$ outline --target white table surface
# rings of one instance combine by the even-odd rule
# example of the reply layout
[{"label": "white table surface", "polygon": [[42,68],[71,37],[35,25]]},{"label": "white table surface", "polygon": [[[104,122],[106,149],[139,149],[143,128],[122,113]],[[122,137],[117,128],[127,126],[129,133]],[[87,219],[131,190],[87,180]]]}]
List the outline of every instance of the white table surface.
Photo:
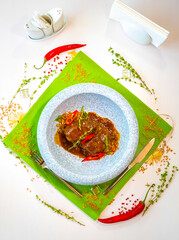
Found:
[{"label": "white table surface", "polygon": [[[124,2],[169,31],[170,35],[166,42],[158,48],[151,46],[142,46],[133,42],[124,35],[118,22],[109,20],[109,14],[113,0],[63,0],[59,1],[27,0],[6,0],[1,3],[0,10],[0,52],[1,80],[0,97],[11,98],[23,78],[24,61],[31,65],[35,63],[39,64],[45,53],[57,46],[72,43],[88,43],[83,51],[109,73],[116,78],[119,70],[112,65],[111,56],[107,50],[111,46],[128,60],[140,74],[150,87],[155,89],[158,100],[156,104],[153,99],[145,90],[132,84],[122,83],[132,92],[155,111],[159,107],[159,113],[167,113],[174,119],[175,125],[173,137],[169,144],[177,153],[179,142],[178,138],[179,132],[178,124],[179,122],[178,99],[179,82],[178,78],[179,72],[179,14],[179,2],[175,0],[147,0],[143,1],[137,0],[128,0]],[[96,239],[102,240],[115,239],[136,239],[157,240],[178,239],[179,233],[179,192],[178,188],[179,174],[176,175],[170,186],[165,192],[159,202],[152,206],[144,217],[139,216],[126,222],[110,225],[102,225],[92,220],[50,185],[41,178],[31,183],[31,178],[36,174],[30,167],[28,173],[21,165],[15,166],[18,161],[0,144],[1,153],[0,162],[0,240],[7,240],[32,240],[83,239],[87,240]],[[68,20],[66,27],[61,33],[50,39],[36,42],[28,39],[25,35],[24,24],[33,14],[34,10],[45,12],[55,7],[61,7]],[[150,168],[146,174],[136,173],[134,182],[129,182],[122,191],[126,193],[138,192],[140,197],[144,196],[144,185],[154,169]],[[74,212],[73,216],[87,226],[83,227],[56,214],[35,199],[36,193],[48,203],[69,213]],[[112,210],[118,207],[120,200],[119,195],[111,206],[104,211],[103,217],[107,216]],[[172,164],[178,165],[177,155],[172,157]],[[27,191],[28,187],[32,192]]]}]

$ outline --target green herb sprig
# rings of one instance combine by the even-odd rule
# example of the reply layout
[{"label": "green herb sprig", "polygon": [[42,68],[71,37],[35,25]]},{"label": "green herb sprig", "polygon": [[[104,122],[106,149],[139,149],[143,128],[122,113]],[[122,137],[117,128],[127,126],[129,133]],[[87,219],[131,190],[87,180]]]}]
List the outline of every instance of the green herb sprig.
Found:
[{"label": "green herb sprig", "polygon": [[150,94],[154,95],[155,100],[157,100],[154,89],[149,89],[149,88],[146,83],[137,72],[132,66],[132,65],[125,60],[119,53],[115,53],[112,47],[111,46],[108,50],[115,58],[116,59],[112,59],[113,64],[120,66],[129,71],[130,71],[131,74],[133,79],[139,80],[141,82],[138,82],[134,80],[131,79],[131,77],[121,77],[116,79],[117,81],[122,80],[128,81],[140,85],[140,87],[141,87],[147,90]]},{"label": "green herb sprig", "polygon": [[39,88],[40,89],[42,86],[43,85],[48,81],[50,77],[55,76],[53,75],[57,73],[56,69],[55,71],[54,69],[51,74],[47,75],[45,75],[42,77],[36,78],[38,79],[42,80],[41,81],[37,88],[37,89],[34,90],[30,97],[29,109],[31,105],[32,103],[33,98],[34,100],[34,96],[37,92]]},{"label": "green herb sprig", "polygon": [[36,195],[36,199],[37,199],[46,206],[50,208],[52,211],[65,217],[70,220],[75,222],[81,225],[81,226],[85,226],[85,225],[78,221],[72,216],[70,216],[66,213],[60,209],[57,209],[51,205],[50,205],[44,201],[40,199],[38,195]]},{"label": "green herb sprig", "polygon": [[149,202],[149,203],[144,210],[143,215],[144,215],[151,205],[152,205],[158,201],[164,191],[166,190],[173,179],[174,176],[177,171],[179,171],[178,167],[176,166],[172,166],[172,171],[170,172],[172,172],[170,176],[169,177],[169,173],[168,169],[170,165],[170,164],[168,161],[167,164],[165,168],[165,171],[162,173],[161,173],[159,181],[160,179],[160,185],[159,183],[155,189],[153,187],[152,192]]},{"label": "green herb sprig", "polygon": [[80,112],[79,123],[79,128],[81,131],[81,121],[83,117],[84,110],[84,106],[83,105]]},{"label": "green herb sprig", "polygon": [[79,128],[81,131],[81,122],[82,120],[86,120],[86,119],[88,115],[85,111],[84,113],[84,107],[83,105],[80,112],[79,123]]},{"label": "green herb sprig", "polygon": [[50,77],[55,76],[53,75],[58,73],[57,72],[56,70],[53,70],[51,74],[42,76],[40,77],[32,77],[27,79],[27,75],[26,77],[27,71],[27,63],[25,63],[24,66],[24,77],[22,81],[22,82],[12,98],[11,102],[10,100],[10,105],[16,97],[19,92],[26,86],[30,83],[35,80],[40,80],[40,84],[38,85],[37,89],[33,91],[32,95],[30,97],[30,101],[29,108],[31,105],[31,101],[33,100],[34,96],[37,92],[39,88],[41,88],[42,85],[46,83],[45,82],[49,80]]},{"label": "green herb sprig", "polygon": [[32,79],[33,81],[33,78],[31,79],[32,78],[26,79],[28,77],[26,76],[27,70],[27,64],[25,61],[24,66],[24,78],[21,84],[20,85],[20,86],[17,90],[13,96],[11,102],[10,100],[10,105],[16,97],[17,95],[25,85],[27,85]]},{"label": "green herb sprig", "polygon": [[56,119],[53,121],[57,121],[62,118],[62,115],[58,115]]},{"label": "green herb sprig", "polygon": [[105,146],[106,144],[105,152],[108,154],[110,154],[109,146],[108,135],[105,135]]},{"label": "green herb sprig", "polygon": [[80,136],[80,138],[73,143],[73,145],[67,150],[70,150],[77,146],[79,144],[80,144],[81,141],[85,139],[87,134],[91,132],[93,130],[93,126],[92,128],[89,128],[91,129],[85,132],[84,133],[84,134]]}]

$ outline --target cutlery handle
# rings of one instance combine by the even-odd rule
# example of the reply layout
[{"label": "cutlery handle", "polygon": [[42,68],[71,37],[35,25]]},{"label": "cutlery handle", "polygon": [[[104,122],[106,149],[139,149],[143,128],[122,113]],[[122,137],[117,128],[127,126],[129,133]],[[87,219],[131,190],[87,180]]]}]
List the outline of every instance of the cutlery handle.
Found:
[{"label": "cutlery handle", "polygon": [[130,165],[119,175],[119,177],[106,189],[103,193],[104,195],[108,194],[112,189],[121,179],[129,170],[131,168]]},{"label": "cutlery handle", "polygon": [[78,196],[82,198],[83,197],[81,193],[80,193],[73,187],[67,182],[62,178],[55,174],[52,170],[48,168],[48,170],[49,170],[57,177],[70,189]]}]

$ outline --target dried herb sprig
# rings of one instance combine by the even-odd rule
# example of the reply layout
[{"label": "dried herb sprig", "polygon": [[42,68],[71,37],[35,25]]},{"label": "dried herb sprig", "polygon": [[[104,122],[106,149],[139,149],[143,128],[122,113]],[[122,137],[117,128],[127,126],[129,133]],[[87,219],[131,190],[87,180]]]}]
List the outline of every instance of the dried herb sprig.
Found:
[{"label": "dried herb sprig", "polygon": [[48,81],[50,77],[55,76],[53,75],[57,73],[57,71],[55,70],[51,71],[54,72],[48,75],[45,75],[42,77],[37,78],[41,80],[41,81],[37,88],[37,89],[34,90],[30,97],[30,98],[29,109],[32,103],[33,98],[34,100],[34,96],[37,92],[39,88],[40,89],[42,86],[43,85]]},{"label": "dried herb sprig", "polygon": [[165,170],[161,175],[159,181],[160,179],[160,184],[158,184],[155,190],[153,187],[151,196],[149,202],[149,203],[144,210],[143,215],[144,215],[151,205],[152,205],[156,202],[157,202],[160,197],[161,197],[162,193],[166,190],[173,179],[174,176],[177,171],[179,171],[178,167],[176,166],[172,166],[172,171],[170,172],[172,172],[170,176],[169,175],[168,169],[170,165],[170,164],[168,161],[167,164],[165,168]]},{"label": "dried herb sprig", "polygon": [[[154,89],[149,89],[149,88],[146,83],[137,72],[132,66],[132,65],[125,60],[119,53],[115,53],[112,47],[111,46],[108,50],[111,54],[115,56],[115,59],[112,59],[113,64],[120,66],[129,71],[130,71],[131,74],[131,77],[127,77],[128,76],[118,78],[116,79],[117,81],[121,80],[125,79],[124,80],[135,83],[141,85],[139,86],[147,90],[150,94],[154,95],[155,100],[157,100]],[[138,83],[137,81],[131,79],[132,76],[133,79],[137,79],[141,82]]]},{"label": "dried herb sprig", "polygon": [[10,102],[11,105],[14,99],[15,99],[17,95],[21,90],[22,88],[31,82],[31,81],[36,79],[36,77],[28,78],[28,80],[26,75],[27,71],[27,64],[25,61],[24,66],[24,77],[22,81],[22,82],[17,90],[13,96],[11,101]]},{"label": "dried herb sprig", "polygon": [[27,74],[27,63],[25,63],[24,66],[24,77],[22,81],[22,82],[17,90],[13,96],[11,101],[10,102],[11,105],[13,101],[16,97],[19,92],[26,86],[34,80],[40,80],[40,84],[38,86],[36,90],[34,90],[30,98],[30,103],[29,108],[31,105],[31,101],[33,100],[34,96],[37,92],[38,89],[41,88],[42,85],[48,80],[49,80],[50,77],[55,76],[53,75],[58,73],[56,72],[58,71],[54,70],[50,73],[47,75],[42,76],[38,77],[32,77],[27,79],[26,72]]},{"label": "dried herb sprig", "polygon": [[70,220],[75,222],[81,225],[81,226],[85,226],[85,225],[78,221],[72,216],[70,216],[66,213],[60,209],[57,209],[51,205],[40,199],[38,195],[36,195],[36,199],[37,199],[46,206],[50,208],[52,211],[65,217]]}]

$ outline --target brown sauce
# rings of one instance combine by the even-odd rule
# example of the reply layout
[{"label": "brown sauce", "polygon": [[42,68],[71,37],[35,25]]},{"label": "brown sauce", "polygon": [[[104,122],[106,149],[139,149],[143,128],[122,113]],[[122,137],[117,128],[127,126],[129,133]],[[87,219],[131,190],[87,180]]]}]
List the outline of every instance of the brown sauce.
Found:
[{"label": "brown sauce", "polygon": [[[113,155],[118,148],[120,136],[119,132],[116,129],[112,121],[107,118],[103,118],[93,112],[87,112],[85,116],[81,116],[81,112],[78,112],[78,114],[74,121],[70,125],[66,125],[65,122],[68,117],[72,112],[68,112],[61,115],[61,117],[58,121],[57,128],[54,139],[56,144],[63,148],[67,151],[82,158],[89,156],[96,153],[104,153],[108,154]],[[87,136],[91,135],[92,133],[94,136],[83,144],[80,143],[84,140]]]}]

